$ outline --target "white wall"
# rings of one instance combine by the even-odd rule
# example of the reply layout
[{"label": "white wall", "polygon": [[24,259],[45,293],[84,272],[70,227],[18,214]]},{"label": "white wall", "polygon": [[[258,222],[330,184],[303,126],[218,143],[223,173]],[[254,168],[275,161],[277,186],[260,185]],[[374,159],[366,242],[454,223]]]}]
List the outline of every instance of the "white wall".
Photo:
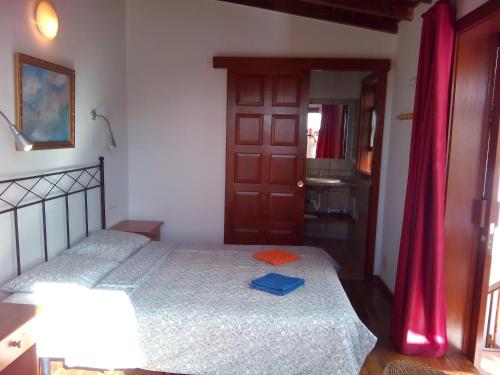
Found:
[{"label": "white wall", "polygon": [[[0,110],[4,111],[11,120],[15,121],[14,52],[20,52],[76,69],[76,102],[75,107],[76,149],[36,151],[25,153],[15,151],[13,139],[7,126],[0,122],[0,179],[53,169],[97,163],[100,155],[105,157],[107,202],[117,206],[108,211],[108,223],[111,224],[127,216],[128,208],[127,148],[125,62],[125,2],[116,0],[52,1],[59,15],[59,35],[52,41],[45,40],[38,32],[33,19],[35,0],[0,0]],[[22,249],[30,249],[23,254],[23,264],[29,266],[42,255],[39,209],[26,209],[20,212]],[[11,215],[0,215],[0,284],[15,274]],[[48,209],[49,219],[49,249],[52,254],[64,248],[65,238],[63,223],[63,205]],[[94,106],[111,120],[119,148],[111,151],[106,148],[107,131],[103,123],[91,121],[89,113]],[[74,198],[71,202],[77,209],[71,218],[82,224],[82,199]],[[72,234],[73,241],[83,235],[83,228],[81,224]],[[92,227],[99,227],[98,214],[94,209]],[[98,209],[98,195],[92,197],[94,208]]]},{"label": "white wall", "polygon": [[456,12],[457,19],[460,18],[469,13],[481,5],[487,2],[489,0],[455,0],[456,9],[457,13]]},{"label": "white wall", "polygon": [[310,89],[310,99],[359,99],[361,96],[362,79],[371,73],[364,71],[334,71],[314,70],[311,72]]},{"label": "white wall", "polygon": [[129,127],[129,183],[130,217],[164,220],[163,237],[176,240],[221,243],[223,238],[225,174],[226,71],[212,69],[213,55],[261,56],[379,57],[393,58],[397,39],[393,35],[210,0],[195,0],[173,1],[151,0],[139,1],[127,0],[127,112]]},{"label": "white wall", "polygon": [[394,289],[404,206],[408,168],[412,121],[397,121],[396,116],[401,113],[412,112],[415,92],[415,80],[417,72],[420,38],[422,23],[421,15],[430,5],[420,5],[416,10],[413,22],[401,22],[399,28],[396,58],[393,62],[394,78],[393,82],[392,105],[390,120],[386,123],[385,134],[388,143],[387,150],[383,154],[380,192],[379,219],[377,223],[377,237],[374,274],[379,274],[388,287],[392,290]]}]

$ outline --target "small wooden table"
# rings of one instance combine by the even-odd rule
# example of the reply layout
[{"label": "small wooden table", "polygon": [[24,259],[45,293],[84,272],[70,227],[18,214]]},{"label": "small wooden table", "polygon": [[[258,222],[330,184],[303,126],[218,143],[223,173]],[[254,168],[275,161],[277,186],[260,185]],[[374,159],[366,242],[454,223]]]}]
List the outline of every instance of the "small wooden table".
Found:
[{"label": "small wooden table", "polygon": [[130,220],[125,220],[111,227],[110,229],[140,234],[145,236],[149,238],[153,241],[159,241],[161,236],[160,232],[160,228],[163,223],[162,221],[152,221]]},{"label": "small wooden table", "polygon": [[32,332],[33,330],[33,323],[36,313],[36,307],[32,305],[0,303],[0,371],[1,375],[38,375],[38,363],[35,344]]}]

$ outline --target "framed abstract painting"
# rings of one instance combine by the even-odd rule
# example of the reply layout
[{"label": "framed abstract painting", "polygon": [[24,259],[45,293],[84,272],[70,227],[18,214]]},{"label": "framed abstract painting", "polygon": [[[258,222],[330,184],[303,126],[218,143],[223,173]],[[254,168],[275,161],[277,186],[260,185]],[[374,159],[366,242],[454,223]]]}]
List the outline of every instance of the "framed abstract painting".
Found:
[{"label": "framed abstract painting", "polygon": [[75,148],[75,124],[74,120],[75,108],[75,70],[25,55],[18,52],[15,56],[16,82],[16,104],[17,126],[32,143],[34,150],[64,148]]}]

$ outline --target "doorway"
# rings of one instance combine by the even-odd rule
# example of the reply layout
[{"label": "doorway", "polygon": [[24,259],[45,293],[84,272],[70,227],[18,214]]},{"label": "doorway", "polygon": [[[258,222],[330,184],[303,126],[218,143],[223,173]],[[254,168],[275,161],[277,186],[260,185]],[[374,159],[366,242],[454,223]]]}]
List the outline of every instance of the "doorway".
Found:
[{"label": "doorway", "polygon": [[339,277],[344,280],[364,280],[371,187],[373,170],[373,157],[376,151],[375,143],[378,133],[377,124],[379,123],[377,107],[378,74],[370,71],[345,71],[311,70],[310,95],[307,125],[307,149],[305,190],[306,196],[304,230],[304,244],[323,248],[328,251],[340,266]]},{"label": "doorway", "polygon": [[213,67],[228,69],[226,156],[225,243],[264,244],[285,244],[302,245],[304,229],[304,200],[307,144],[306,140],[307,132],[306,124],[309,108],[309,76],[313,70],[360,71],[367,73],[374,72],[376,90],[373,90],[377,131],[373,131],[370,147],[371,162],[368,215],[365,248],[364,277],[370,279],[373,273],[373,266],[381,154],[385,108],[387,72],[390,68],[390,61],[382,59],[273,58],[214,57]]}]

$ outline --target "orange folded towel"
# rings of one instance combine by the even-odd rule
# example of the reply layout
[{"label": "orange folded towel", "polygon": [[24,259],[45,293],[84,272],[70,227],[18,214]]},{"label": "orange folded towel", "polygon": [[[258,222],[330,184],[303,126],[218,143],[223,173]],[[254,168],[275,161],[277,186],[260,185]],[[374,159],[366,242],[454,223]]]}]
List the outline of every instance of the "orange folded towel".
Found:
[{"label": "orange folded towel", "polygon": [[263,261],[275,266],[295,261],[299,260],[301,258],[297,255],[280,249],[272,249],[260,252],[254,254],[254,257],[259,260]]}]

